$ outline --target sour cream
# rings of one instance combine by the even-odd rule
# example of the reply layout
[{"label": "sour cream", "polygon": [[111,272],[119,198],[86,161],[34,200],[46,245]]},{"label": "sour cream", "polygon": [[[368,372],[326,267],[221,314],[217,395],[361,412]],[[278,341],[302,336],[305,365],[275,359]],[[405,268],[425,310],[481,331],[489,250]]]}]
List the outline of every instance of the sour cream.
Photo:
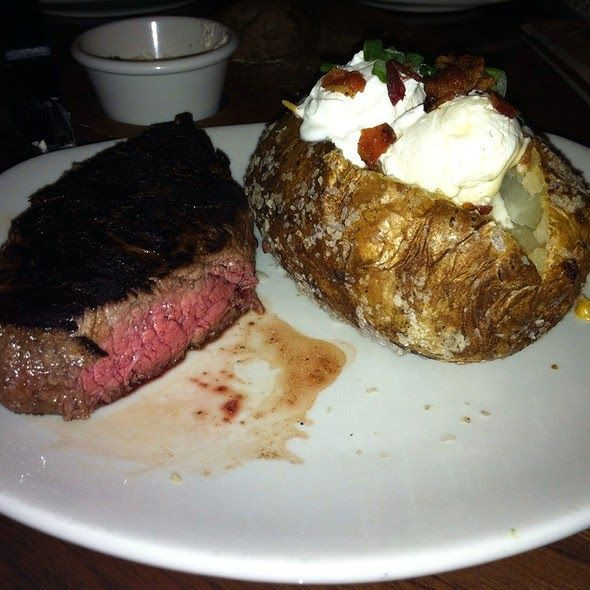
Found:
[{"label": "sour cream", "polygon": [[419,117],[407,126],[400,120],[395,126],[397,139],[381,157],[383,172],[407,184],[413,184],[432,192],[440,192],[453,200],[456,204],[471,203],[475,205],[488,205],[494,196],[498,194],[505,172],[521,158],[527,143],[517,119],[504,116],[495,109],[487,97],[483,95],[469,95],[459,97],[444,103],[438,108]]},{"label": "sour cream", "polygon": [[300,134],[302,139],[310,142],[330,140],[341,150],[345,158],[359,167],[366,167],[358,153],[358,143],[362,129],[376,126],[386,122],[390,123],[409,110],[418,107],[422,112],[425,95],[422,83],[412,79],[404,81],[406,91],[403,99],[394,106],[389,98],[386,85],[371,73],[374,62],[363,61],[363,52],[361,50],[342,69],[361,72],[366,81],[365,89],[351,97],[338,92],[329,91],[322,87],[320,79],[313,88],[310,94],[297,108],[297,113],[302,119]]},{"label": "sour cream", "polygon": [[520,160],[529,141],[524,135],[517,119],[507,117],[496,110],[486,95],[475,92],[444,103],[436,109],[428,113],[424,111],[425,94],[423,84],[411,78],[404,80],[405,97],[393,106],[388,95],[386,84],[371,72],[374,62],[363,61],[363,53],[359,51],[343,69],[360,71],[366,81],[365,89],[351,97],[322,88],[320,79],[306,99],[297,107],[296,114],[302,118],[300,133],[302,139],[310,142],[331,140],[347,160],[362,168],[366,167],[358,153],[358,143],[362,129],[387,123],[393,128],[397,139],[379,159],[384,173],[406,184],[414,185],[428,191],[440,193],[457,204],[470,203],[477,206],[492,205],[492,216],[501,224],[508,227],[512,225],[498,191],[506,171]]}]

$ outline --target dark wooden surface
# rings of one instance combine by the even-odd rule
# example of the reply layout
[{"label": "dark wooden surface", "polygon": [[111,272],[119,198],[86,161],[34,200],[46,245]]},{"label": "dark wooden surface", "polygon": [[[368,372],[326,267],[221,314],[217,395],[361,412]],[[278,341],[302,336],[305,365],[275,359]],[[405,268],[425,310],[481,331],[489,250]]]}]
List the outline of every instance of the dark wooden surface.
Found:
[{"label": "dark wooden surface", "polygon": [[[282,44],[270,37],[267,62],[263,62],[256,47],[246,50],[240,61],[230,63],[222,108],[218,114],[202,122],[204,126],[225,125],[273,120],[282,111],[281,98],[295,99],[311,87],[317,78],[321,61],[346,62],[366,38],[381,38],[406,50],[418,50],[432,60],[438,53],[453,50],[484,55],[488,64],[506,70],[509,82],[508,93],[510,99],[522,112],[528,125],[539,131],[555,133],[590,146],[590,106],[525,42],[521,28],[523,23],[546,19],[554,15],[539,9],[537,0],[519,0],[507,4],[436,16],[388,12],[345,1],[294,2],[295,6],[304,5],[295,15],[285,16],[284,21],[305,19],[311,30],[304,47],[295,47],[289,55],[286,39]],[[70,58],[69,47],[73,38],[87,26],[53,19],[47,27],[54,46],[66,104],[71,113],[79,143],[88,143],[132,134],[141,128],[112,121],[102,113],[82,68]],[[260,18],[241,33],[247,44],[264,26]],[[212,12],[232,24],[237,20],[230,7]],[[176,12],[184,13],[199,12],[189,7]],[[262,4],[270,0],[252,0],[252,4]],[[281,6],[282,0],[276,0],[269,3]]]},{"label": "dark wooden surface", "polygon": [[[296,99],[315,81],[319,61],[345,61],[366,37],[381,37],[403,49],[420,50],[430,57],[450,49],[485,55],[488,64],[506,69],[509,81],[509,99],[524,113],[527,123],[536,130],[555,133],[590,146],[590,106],[525,41],[520,28],[524,23],[550,19],[570,19],[572,15],[549,2],[521,1],[447,15],[413,15],[384,11],[346,2],[293,2],[287,6],[280,0],[265,5],[261,0],[246,8],[243,0],[237,10],[230,5],[220,9],[213,2],[196,4],[175,12],[181,14],[214,14],[238,28],[244,26],[241,60],[230,63],[222,111],[202,124],[223,125],[272,120],[281,110],[281,98]],[[69,544],[0,516],[0,588],[106,588],[119,589],[160,588],[251,590],[265,585],[195,576],[128,562]],[[590,531],[586,531],[551,545],[515,557],[458,571],[392,583],[346,586],[351,589],[544,588],[590,588]],[[45,31],[54,53],[61,90],[79,145],[134,134],[139,128],[111,121],[102,113],[82,69],[69,57],[69,46],[75,35],[99,21],[75,21],[53,18],[45,21]],[[19,132],[11,118],[11,110],[5,103],[0,110],[0,169],[22,159]],[[262,16],[271,4],[284,28],[285,36],[270,36],[262,54],[255,42],[264,32]],[[293,21],[299,29],[292,35]],[[240,15],[251,24],[240,23]],[[257,4],[262,12],[251,8]]]},{"label": "dark wooden surface", "polygon": [[[18,589],[77,589],[106,588],[113,590],[237,590],[274,589],[295,590],[299,585],[262,584],[187,574],[139,564],[85,549],[38,532],[0,516],[0,538],[2,545],[0,560],[0,580],[3,588]],[[308,586],[316,589],[337,588],[352,590],[399,590],[500,589],[537,590],[566,589],[587,590],[590,586],[590,530],[545,547],[517,556],[467,569],[396,582],[331,586]]]}]

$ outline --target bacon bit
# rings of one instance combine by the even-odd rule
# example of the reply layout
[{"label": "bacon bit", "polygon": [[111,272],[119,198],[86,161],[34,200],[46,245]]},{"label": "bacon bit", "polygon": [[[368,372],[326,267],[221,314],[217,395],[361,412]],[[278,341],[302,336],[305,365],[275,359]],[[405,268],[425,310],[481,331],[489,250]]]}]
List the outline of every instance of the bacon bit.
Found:
[{"label": "bacon bit", "polygon": [[487,91],[495,84],[494,80],[485,70],[483,57],[479,56],[450,54],[437,57],[434,64],[438,69],[437,73],[423,82],[426,94],[425,111],[429,112],[448,101],[458,96],[469,94],[472,90]]},{"label": "bacon bit", "polygon": [[395,105],[405,97],[405,87],[399,70],[396,66],[397,62],[393,60],[388,60],[386,63],[386,75],[388,95],[392,104]]},{"label": "bacon bit", "polygon": [[378,169],[377,162],[379,158],[396,139],[395,133],[389,124],[385,123],[371,128],[366,128],[361,131],[361,135],[358,144],[358,153],[369,169],[374,170]]},{"label": "bacon bit", "polygon": [[392,64],[398,71],[401,74],[407,78],[411,78],[417,81],[422,81],[423,77],[417,72],[410,67],[400,63],[394,60],[389,60]]},{"label": "bacon bit", "polygon": [[349,97],[353,97],[357,93],[363,91],[366,85],[366,80],[360,72],[356,71],[350,71],[339,68],[333,68],[322,78],[322,87],[329,91],[342,93]]},{"label": "bacon bit", "polygon": [[501,114],[509,118],[515,118],[518,114],[518,110],[510,104],[502,97],[494,91],[488,91],[487,94],[493,107]]},{"label": "bacon bit", "polygon": [[462,208],[469,211],[477,211],[481,215],[487,215],[492,212],[493,207],[490,205],[476,205],[470,202],[462,203]]}]

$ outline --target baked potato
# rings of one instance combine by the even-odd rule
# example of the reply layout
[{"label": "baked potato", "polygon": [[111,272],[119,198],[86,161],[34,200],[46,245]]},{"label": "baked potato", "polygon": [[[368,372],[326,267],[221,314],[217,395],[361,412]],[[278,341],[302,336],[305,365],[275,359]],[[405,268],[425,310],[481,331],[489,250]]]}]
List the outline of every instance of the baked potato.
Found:
[{"label": "baked potato", "polygon": [[300,139],[300,120],[290,112],[264,131],[245,176],[245,189],[266,250],[273,254],[301,288],[334,313],[368,333],[426,357],[462,363],[501,358],[518,351],[552,328],[572,306],[590,269],[590,193],[582,178],[540,138],[532,136],[523,158],[505,176],[499,191],[515,228],[509,230],[476,208],[469,210],[438,193],[429,192],[349,162],[331,141],[309,142]]}]

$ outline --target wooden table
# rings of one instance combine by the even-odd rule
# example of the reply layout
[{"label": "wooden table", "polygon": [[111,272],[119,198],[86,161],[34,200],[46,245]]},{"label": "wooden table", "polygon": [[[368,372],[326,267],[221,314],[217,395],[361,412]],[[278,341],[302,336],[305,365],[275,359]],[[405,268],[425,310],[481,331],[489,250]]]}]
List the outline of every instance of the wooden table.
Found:
[{"label": "wooden table", "polygon": [[[321,3],[299,2],[308,49],[293,47],[291,55],[270,63],[262,63],[254,48],[244,61],[230,64],[222,110],[203,125],[223,125],[272,120],[281,110],[280,98],[295,98],[314,82],[320,57],[330,61],[345,61],[366,37],[381,37],[402,48],[419,49],[430,57],[449,49],[485,55],[488,64],[506,69],[508,75],[510,100],[526,114],[527,123],[535,129],[556,133],[590,146],[590,106],[522,39],[521,24],[556,15],[541,10],[535,1],[524,1],[447,15],[413,15],[383,11],[353,3],[330,1]],[[4,588],[118,588],[251,589],[262,586],[258,584],[195,576],[137,564],[81,548],[38,532],[0,516],[0,586]],[[353,589],[394,588],[590,588],[590,530],[543,548],[504,560],[459,571],[400,582],[346,586]],[[71,112],[73,127],[79,144],[127,136],[139,128],[111,121],[101,112],[83,71],[69,56],[69,45],[76,34],[94,24],[49,19],[46,29],[55,55],[66,107]],[[6,146],[12,130],[9,119],[2,118],[0,127],[7,130],[0,144]],[[18,156],[15,147],[0,163],[13,163]],[[199,14],[199,8],[191,6],[175,12],[182,14]],[[232,20],[231,9],[225,9],[220,16]],[[285,48],[278,44],[267,51],[284,52]],[[214,13],[209,2],[207,12]],[[282,7],[279,0],[272,5]]]}]

